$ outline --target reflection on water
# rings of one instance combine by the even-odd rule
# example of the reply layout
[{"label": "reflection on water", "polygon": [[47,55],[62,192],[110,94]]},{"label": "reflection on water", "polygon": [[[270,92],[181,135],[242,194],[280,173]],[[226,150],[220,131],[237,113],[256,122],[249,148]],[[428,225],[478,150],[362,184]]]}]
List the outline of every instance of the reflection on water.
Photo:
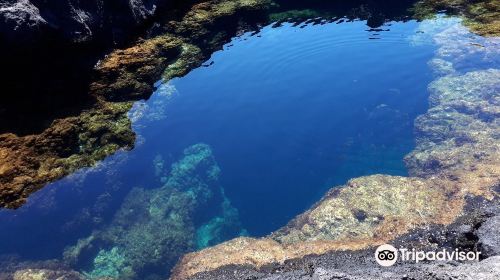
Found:
[{"label": "reflection on water", "polygon": [[459,73],[498,65],[498,40],[471,35],[456,19],[439,19],[422,22],[390,23],[378,29],[370,29],[361,21],[343,23],[284,25],[275,28],[265,27],[257,34],[247,34],[236,38],[202,67],[179,79],[157,84],[158,89],[148,101],[136,103],[130,115],[140,139],[134,151],[117,153],[91,169],[83,170],[45,188],[30,198],[29,202],[19,210],[0,210],[0,255],[17,255],[22,260],[60,259],[93,280],[102,277],[163,279],[179,256],[186,252],[210,246],[238,235],[264,235],[278,228],[316,201],[326,189],[343,183],[350,178],[375,173],[406,175],[403,158],[413,147],[413,120],[427,109],[427,88],[435,72],[439,75]]}]

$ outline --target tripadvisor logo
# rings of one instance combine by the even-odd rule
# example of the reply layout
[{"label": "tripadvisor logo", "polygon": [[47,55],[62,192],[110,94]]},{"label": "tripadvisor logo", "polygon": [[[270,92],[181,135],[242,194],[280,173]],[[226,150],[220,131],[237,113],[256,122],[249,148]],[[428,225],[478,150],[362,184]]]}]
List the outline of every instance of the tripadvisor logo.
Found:
[{"label": "tripadvisor logo", "polygon": [[396,248],[391,245],[387,244],[386,244],[379,246],[376,250],[375,254],[375,258],[378,264],[386,267],[391,266],[395,264],[397,260],[398,252]]},{"label": "tripadvisor logo", "polygon": [[397,249],[393,246],[388,244],[385,244],[378,247],[375,252],[375,259],[378,264],[386,267],[394,265],[398,259],[402,261],[409,261],[417,263],[424,260],[435,261],[478,261],[481,253],[472,251],[467,252],[456,249],[451,251],[444,249],[437,251],[418,251],[414,249],[401,248]]}]

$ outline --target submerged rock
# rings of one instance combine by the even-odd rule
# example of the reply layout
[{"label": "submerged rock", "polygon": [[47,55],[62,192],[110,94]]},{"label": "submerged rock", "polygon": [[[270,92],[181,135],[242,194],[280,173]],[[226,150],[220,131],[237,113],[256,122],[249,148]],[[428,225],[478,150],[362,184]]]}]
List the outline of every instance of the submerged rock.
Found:
[{"label": "submerged rock", "polygon": [[114,279],[141,279],[143,273],[165,275],[181,255],[187,252],[214,244],[238,235],[241,231],[237,211],[230,204],[218,182],[220,170],[214,159],[210,148],[204,144],[198,144],[186,149],[182,159],[173,164],[165,184],[161,188],[151,189],[134,188],[127,196],[110,225],[93,233],[90,237],[80,240],[77,245],[66,250],[65,259],[78,267],[91,266],[84,269],[87,277],[94,279],[101,277],[110,277]]},{"label": "submerged rock", "polygon": [[44,269],[26,269],[24,270],[20,270],[15,272],[13,276],[13,280],[55,280],[53,279],[62,280],[84,280],[85,278],[80,274],[76,272],[66,271],[56,271]]},{"label": "submerged rock", "polygon": [[0,259],[0,280],[74,280],[86,280],[86,278],[81,274],[73,270],[60,262],[56,260],[38,261],[20,261],[17,257],[13,256],[8,257],[2,256]]}]

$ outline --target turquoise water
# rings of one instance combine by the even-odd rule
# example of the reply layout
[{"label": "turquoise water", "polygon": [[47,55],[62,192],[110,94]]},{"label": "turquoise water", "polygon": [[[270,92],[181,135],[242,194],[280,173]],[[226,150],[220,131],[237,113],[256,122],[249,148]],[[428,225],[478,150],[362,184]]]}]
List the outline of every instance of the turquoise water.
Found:
[{"label": "turquoise water", "polygon": [[[31,197],[21,210],[0,210],[0,255],[15,254],[22,260],[62,259],[91,278],[110,276],[122,279],[148,276],[162,278],[183,253],[210,246],[239,235],[263,236],[282,226],[316,202],[329,188],[343,184],[350,178],[377,173],[408,175],[402,158],[414,148],[413,120],[427,110],[428,98],[427,86],[435,77],[437,58],[443,53],[453,55],[458,48],[435,34],[459,22],[448,19],[443,26],[433,20],[422,24],[414,21],[388,23],[377,29],[370,29],[364,21],[324,24],[265,26],[257,33],[249,33],[235,38],[201,67],[180,78],[167,82],[158,82],[156,91],[149,100],[136,103],[129,114],[138,137],[135,149],[117,153],[93,168],[88,168],[50,185]],[[466,71],[490,63],[477,58],[484,54],[469,52],[469,57],[454,60],[457,71]]]}]

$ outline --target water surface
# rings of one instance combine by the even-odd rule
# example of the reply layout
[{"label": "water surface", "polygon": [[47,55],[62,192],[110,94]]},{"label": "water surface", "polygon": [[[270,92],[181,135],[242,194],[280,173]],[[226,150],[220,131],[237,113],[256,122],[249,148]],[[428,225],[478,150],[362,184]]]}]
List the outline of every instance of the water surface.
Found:
[{"label": "water surface", "polygon": [[[330,187],[345,183],[349,178],[378,173],[406,175],[403,158],[413,147],[412,125],[414,118],[426,109],[427,84],[433,79],[426,62],[433,56],[433,46],[410,46],[405,38],[416,30],[416,22],[387,24],[378,30],[370,30],[362,20],[350,23],[296,26],[285,24],[278,28],[267,27],[252,36],[248,34],[236,39],[222,51],[215,53],[205,67],[199,68],[182,78],[171,81],[167,87],[175,92],[165,111],[167,117],[153,126],[142,129],[140,133],[148,142],[144,149],[149,153],[176,154],[186,146],[201,142],[211,145],[223,172],[221,178],[227,194],[240,212],[242,222],[252,235],[262,235],[278,228],[313,203]],[[154,96],[147,103],[155,102],[160,97]]]}]

